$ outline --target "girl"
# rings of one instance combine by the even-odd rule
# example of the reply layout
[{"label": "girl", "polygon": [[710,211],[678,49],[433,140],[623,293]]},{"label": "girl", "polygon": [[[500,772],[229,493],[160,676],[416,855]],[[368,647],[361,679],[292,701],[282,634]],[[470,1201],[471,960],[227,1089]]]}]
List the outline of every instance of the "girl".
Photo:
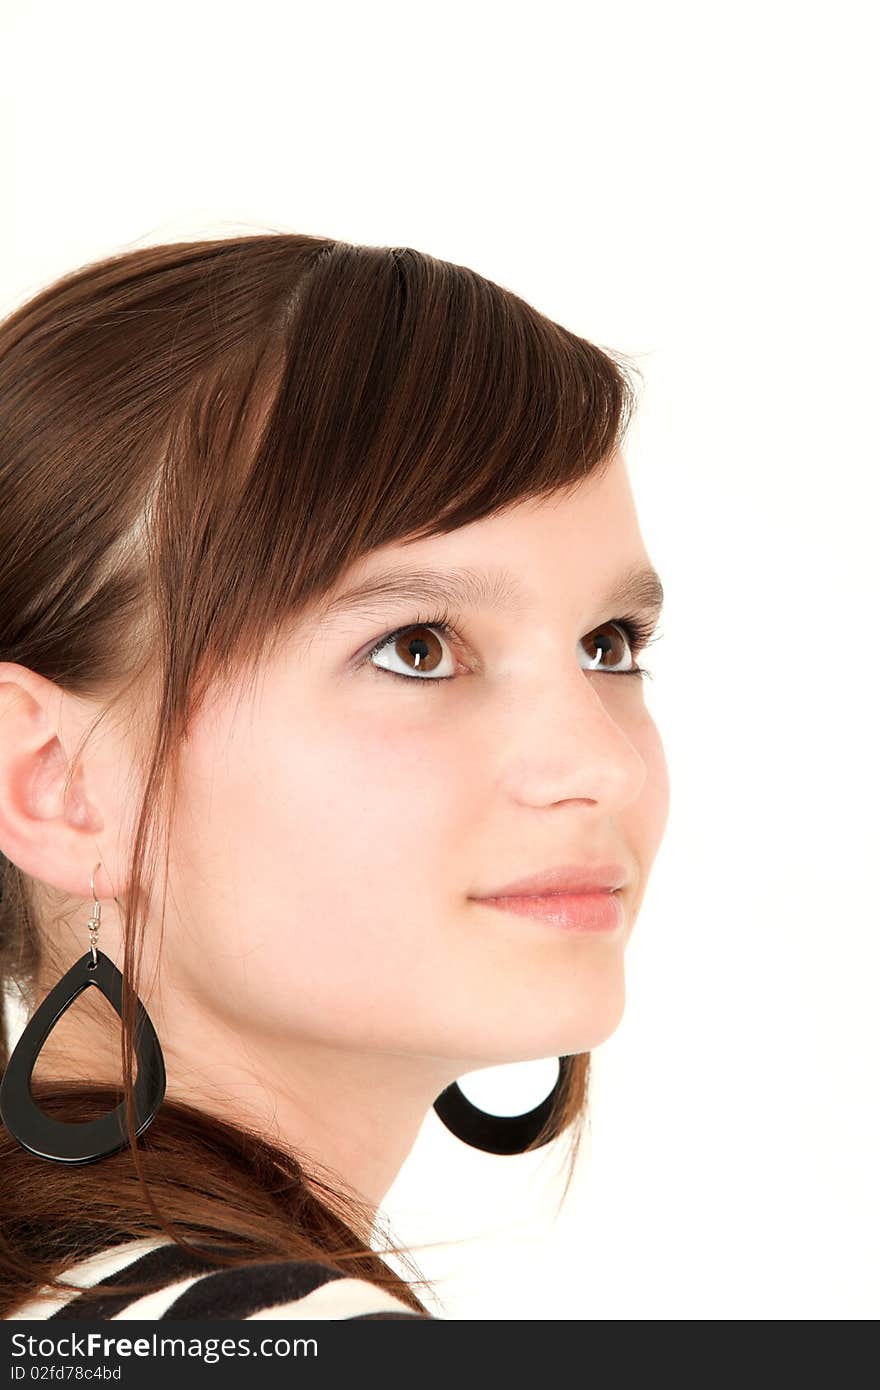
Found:
[{"label": "girl", "polygon": [[[635,396],[623,358],[591,344],[476,272],[417,251],[274,233],[131,250],[73,272],[14,311],[0,332],[0,962],[30,1021],[0,1055],[0,1313],[5,1317],[431,1317],[410,1251],[374,1245],[383,1200],[432,1106],[458,1139],[503,1157],[568,1135],[573,1166],[586,1106],[590,1051],[615,1030],[624,1006],[624,957],[667,817],[668,785],[660,738],[645,705],[640,655],[655,629],[663,594],[641,537],[621,448]],[[463,1097],[455,1078],[495,1064],[558,1055],[559,1080],[545,1103],[521,1118],[486,1116]],[[412,1278],[391,1269],[382,1256],[399,1256]]]}]

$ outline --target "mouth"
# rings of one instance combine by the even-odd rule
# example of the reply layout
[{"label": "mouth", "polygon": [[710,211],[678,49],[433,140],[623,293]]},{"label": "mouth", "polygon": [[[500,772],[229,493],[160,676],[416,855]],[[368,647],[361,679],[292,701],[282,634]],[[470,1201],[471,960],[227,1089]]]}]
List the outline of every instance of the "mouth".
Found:
[{"label": "mouth", "polygon": [[623,904],[619,890],[606,889],[586,891],[534,894],[498,895],[471,899],[478,904],[517,915],[532,917],[568,932],[577,933],[614,933],[622,928],[625,920]]}]

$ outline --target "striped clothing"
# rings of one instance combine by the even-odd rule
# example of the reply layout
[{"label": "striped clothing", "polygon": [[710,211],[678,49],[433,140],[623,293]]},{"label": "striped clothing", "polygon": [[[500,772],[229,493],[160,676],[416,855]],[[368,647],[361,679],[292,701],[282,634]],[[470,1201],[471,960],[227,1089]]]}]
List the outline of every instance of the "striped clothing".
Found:
[{"label": "striped clothing", "polygon": [[121,1283],[149,1280],[155,1291],[140,1296],[110,1293],[82,1302],[76,1294],[48,1289],[7,1315],[7,1320],[47,1319],[121,1320],[136,1319],[357,1319],[362,1320],[433,1317],[410,1308],[393,1294],[361,1277],[353,1277],[304,1259],[222,1270],[164,1238],[147,1238],[118,1245],[69,1267],[60,1277],[82,1289],[97,1283]]}]

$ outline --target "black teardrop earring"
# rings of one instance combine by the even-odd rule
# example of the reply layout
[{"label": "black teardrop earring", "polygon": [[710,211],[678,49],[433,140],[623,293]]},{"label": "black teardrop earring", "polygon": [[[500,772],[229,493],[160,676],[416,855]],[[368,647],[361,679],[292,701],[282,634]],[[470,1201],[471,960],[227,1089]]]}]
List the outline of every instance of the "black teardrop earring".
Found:
[{"label": "black teardrop earring", "polygon": [[[58,1020],[88,985],[97,987],[122,1018],[123,976],[114,964],[96,945],[101,909],[94,890],[94,878],[101,861],[92,870],[91,885],[94,907],[89,923],[90,949],[56,984],[27,1024],[11,1056],[0,1083],[0,1120],[22,1146],[39,1157],[69,1164],[91,1163],[116,1152],[128,1144],[124,1100],[111,1112],[95,1120],[82,1123],[61,1122],[50,1117],[36,1105],[31,1089],[32,1072],[44,1043]],[[135,1133],[139,1134],[151,1123],[164,1098],[166,1082],[164,1060],[156,1032],[139,997],[135,1005],[135,1044],[138,1072],[133,1089]]]},{"label": "black teardrop earring", "polygon": [[[434,1102],[434,1110],[447,1128],[466,1144],[490,1153],[508,1155],[524,1152],[540,1134],[563,1088],[574,1061],[573,1056],[560,1056],[558,1077],[549,1095],[530,1111],[514,1116],[498,1116],[487,1113],[468,1100],[456,1081],[447,1087]],[[557,1136],[551,1132],[535,1148],[541,1147]]]}]

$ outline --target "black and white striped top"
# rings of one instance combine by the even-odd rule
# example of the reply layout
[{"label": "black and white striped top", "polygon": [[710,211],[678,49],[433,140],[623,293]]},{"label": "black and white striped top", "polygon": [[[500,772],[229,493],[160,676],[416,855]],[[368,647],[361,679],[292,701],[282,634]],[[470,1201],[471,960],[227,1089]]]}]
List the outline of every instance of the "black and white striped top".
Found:
[{"label": "black and white striped top", "polygon": [[434,1317],[431,1313],[419,1314],[390,1292],[361,1277],[349,1276],[311,1261],[293,1259],[280,1263],[254,1265],[237,1269],[220,1269],[163,1237],[131,1241],[118,1245],[69,1267],[60,1277],[82,1289],[97,1283],[121,1283],[149,1280],[156,1288],[145,1296],[106,1293],[98,1299],[81,1300],[77,1294],[48,1289],[7,1315],[7,1320],[50,1319],[115,1320],[142,1319],[357,1319],[362,1320]]}]

